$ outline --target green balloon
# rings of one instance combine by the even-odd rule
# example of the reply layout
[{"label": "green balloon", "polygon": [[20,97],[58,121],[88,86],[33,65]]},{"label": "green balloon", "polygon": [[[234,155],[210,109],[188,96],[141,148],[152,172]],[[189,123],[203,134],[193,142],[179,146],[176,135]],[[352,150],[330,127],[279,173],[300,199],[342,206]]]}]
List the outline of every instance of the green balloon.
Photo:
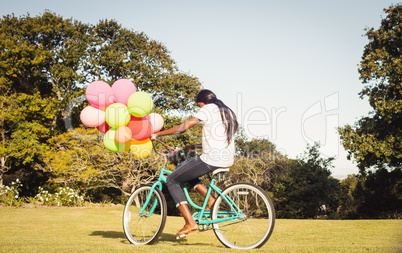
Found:
[{"label": "green balloon", "polygon": [[124,149],[126,144],[119,144],[119,143],[115,141],[115,135],[116,129],[109,129],[104,136],[104,144],[105,148],[112,152],[118,152]]},{"label": "green balloon", "polygon": [[120,126],[124,126],[127,125],[130,120],[131,117],[129,111],[128,113],[127,107],[123,104],[119,103],[115,103],[109,106],[108,106],[105,112],[105,119],[109,126],[116,129],[120,127]]},{"label": "green balloon", "polygon": [[151,97],[148,93],[144,92],[134,92],[129,98],[127,103],[127,107],[130,114],[136,117],[143,117],[149,114],[152,110],[153,106],[153,102]]}]

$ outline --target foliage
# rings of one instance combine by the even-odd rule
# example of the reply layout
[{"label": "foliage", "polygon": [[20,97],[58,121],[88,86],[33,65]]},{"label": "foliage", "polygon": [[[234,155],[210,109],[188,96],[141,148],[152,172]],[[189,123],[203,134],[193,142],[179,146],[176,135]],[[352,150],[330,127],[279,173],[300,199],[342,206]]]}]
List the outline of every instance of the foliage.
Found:
[{"label": "foliage", "polygon": [[274,186],[273,195],[278,218],[313,218],[321,214],[320,209],[337,208],[336,204],[331,206],[332,199],[331,198],[336,188],[336,181],[331,178],[329,168],[334,158],[320,158],[319,145],[315,144],[314,146],[309,146],[307,151],[302,159],[298,159],[291,162],[288,170],[278,178]]},{"label": "foliage", "polygon": [[78,128],[74,130],[57,136],[49,140],[49,144],[51,148],[46,154],[44,161],[47,165],[43,170],[49,170],[55,175],[51,180],[55,183],[79,189],[82,194],[86,196],[91,194],[91,189],[102,188],[111,188],[116,189],[125,195],[129,195],[134,189],[145,183],[148,183],[154,180],[156,170],[161,166],[161,161],[154,159],[139,159],[132,157],[128,151],[124,151],[117,153],[112,153],[104,148],[101,140],[102,136],[98,133],[96,129]]},{"label": "foliage", "polygon": [[92,27],[91,42],[88,48],[89,59],[86,63],[85,67],[90,75],[95,79],[103,79],[111,84],[118,79],[125,78],[132,80],[139,90],[145,91],[151,93],[155,104],[161,111],[169,111],[173,110],[188,111],[193,109],[195,105],[194,99],[201,86],[197,78],[179,72],[174,60],[170,57],[168,49],[160,43],[150,39],[146,34],[133,31],[122,27],[115,20],[101,20],[98,24]]},{"label": "foliage", "polygon": [[41,163],[41,156],[45,150],[47,139],[64,131],[64,121],[68,116],[65,108],[74,98],[82,95],[82,89],[77,86],[85,80],[80,71],[85,55],[88,31],[88,26],[69,19],[64,19],[51,13],[47,12],[41,16],[33,18],[29,16],[18,18],[9,15],[0,20],[0,104],[2,112],[0,123],[1,143],[0,153],[1,165],[0,180],[2,175],[13,168],[18,169],[22,164],[26,168],[34,168]]},{"label": "foliage", "polygon": [[235,142],[236,142],[237,155],[234,164],[229,171],[227,180],[228,184],[238,182],[250,182],[260,186],[267,191],[272,191],[272,188],[275,183],[277,177],[283,174],[288,168],[290,160],[277,151],[275,145],[267,139],[259,138],[255,138],[250,140],[244,135],[244,131],[240,128],[237,133]]},{"label": "foliage", "polygon": [[371,171],[366,175],[350,175],[345,179],[340,182],[339,192],[336,198],[338,202],[338,206],[336,215],[340,218],[352,219],[361,218],[376,218],[397,219],[401,219],[402,201],[401,189],[402,185],[401,175],[402,173],[400,167],[391,171],[384,169],[380,169],[376,171]]},{"label": "foliage", "polygon": [[[0,203],[17,206],[26,201],[34,204],[41,198],[46,205],[80,205],[82,196],[95,201],[118,200],[129,194],[141,184],[153,181],[157,168],[161,167],[161,161],[151,157],[147,159],[135,159],[126,151],[112,154],[102,146],[102,135],[93,129],[81,128],[79,113],[86,104],[83,97],[85,86],[95,80],[103,80],[111,84],[118,79],[127,78],[134,82],[138,89],[150,93],[155,101],[155,112],[162,114],[165,120],[165,128],[182,123],[195,108],[194,98],[202,87],[197,78],[180,72],[165,45],[149,38],[146,34],[125,28],[113,20],[101,20],[96,25],[82,23],[72,19],[65,19],[51,12],[46,12],[38,17],[6,15],[0,21]],[[401,5],[395,5],[386,10],[387,15],[378,30],[369,29],[366,34],[370,42],[365,48],[359,70],[362,81],[367,85],[360,94],[362,98],[367,96],[374,110],[371,116],[363,118],[352,127],[347,125],[339,130],[344,146],[357,162],[362,172],[373,166],[379,171],[357,176],[352,176],[341,182],[331,177],[329,169],[332,159],[319,158],[318,146],[310,147],[304,159],[290,160],[277,151],[275,145],[266,139],[247,139],[241,129],[236,136],[237,155],[235,164],[227,176],[226,184],[241,181],[252,182],[263,187],[267,191],[273,191],[279,217],[313,217],[323,214],[336,214],[343,218],[374,217],[398,217],[396,210],[400,210],[401,160],[401,91],[402,87],[400,46],[401,42]],[[201,126],[196,126],[182,135],[166,137],[162,140],[176,147],[200,143]],[[168,166],[172,167],[185,158],[196,154],[192,153],[175,157]],[[20,177],[24,184],[16,181],[3,186],[4,174],[12,174],[12,178],[6,177],[5,182]],[[39,193],[35,196],[37,187],[46,183],[47,191],[39,187]],[[326,211],[318,210],[325,205]]]},{"label": "foliage", "polygon": [[401,218],[402,202],[402,172],[401,168],[397,168],[389,172],[387,169],[380,169],[375,172],[369,172],[367,176],[362,177],[353,193],[353,197],[357,199],[356,213],[359,217],[368,218]]},{"label": "foliage", "polygon": [[289,160],[283,157],[278,157],[270,160],[264,159],[258,156],[252,158],[248,158],[243,156],[235,157],[235,162],[228,173],[226,181],[226,184],[234,183],[239,182],[249,182],[258,185],[267,191],[271,191],[277,179],[280,175],[284,174],[287,170],[289,166]]},{"label": "foliage", "polygon": [[11,185],[9,186],[0,185],[0,203],[4,204],[7,206],[18,206],[21,204],[21,200],[19,194],[20,194],[19,190],[23,185],[18,178],[16,181],[11,183]]},{"label": "foliage", "polygon": [[260,157],[261,159],[268,160],[275,159],[276,155],[278,157],[282,156],[276,150],[276,145],[271,142],[267,139],[259,138],[254,138],[250,140],[244,138],[242,133],[239,133],[236,137],[236,146],[238,154],[245,157],[250,158]]},{"label": "foliage", "polygon": [[50,206],[81,206],[84,202],[84,197],[79,195],[78,191],[68,187],[59,187],[56,192],[52,194],[47,190],[45,190],[41,187],[39,187],[39,192],[35,197],[35,199],[43,204]]},{"label": "foliage", "polygon": [[359,69],[360,77],[364,84],[367,84],[360,93],[360,98],[368,97],[370,105],[373,109],[372,115],[360,119],[354,126],[346,125],[338,130],[340,134],[344,148],[349,152],[348,158],[352,157],[356,160],[360,170],[363,174],[369,167],[383,168],[390,167],[399,168],[402,164],[402,59],[401,49],[402,43],[402,5],[398,4],[384,10],[387,15],[382,21],[379,29],[367,29],[366,35],[369,39],[369,43],[365,47]]},{"label": "foliage", "polygon": [[337,214],[339,218],[346,218],[351,219],[358,218],[357,209],[360,204],[359,198],[360,194],[356,194],[358,191],[362,177],[352,174],[353,175],[348,175],[348,177],[344,179],[340,182],[340,186],[339,190],[340,192],[338,196],[338,201]]},{"label": "foliage", "polygon": [[[122,27],[113,20],[103,20],[94,25],[82,23],[72,19],[66,19],[48,11],[37,17],[6,15],[0,20],[0,185],[3,185],[3,175],[21,170],[31,175],[33,170],[44,169],[51,172],[55,166],[49,166],[49,156],[52,151],[55,139],[63,139],[67,129],[81,126],[79,115],[80,110],[87,105],[82,98],[86,85],[95,80],[103,80],[111,84],[118,79],[127,78],[134,82],[139,90],[147,91],[153,95],[157,112],[169,117],[182,114],[194,108],[194,97],[202,87],[197,78],[180,72],[165,46],[145,35]],[[100,150],[98,145],[93,151]]]}]

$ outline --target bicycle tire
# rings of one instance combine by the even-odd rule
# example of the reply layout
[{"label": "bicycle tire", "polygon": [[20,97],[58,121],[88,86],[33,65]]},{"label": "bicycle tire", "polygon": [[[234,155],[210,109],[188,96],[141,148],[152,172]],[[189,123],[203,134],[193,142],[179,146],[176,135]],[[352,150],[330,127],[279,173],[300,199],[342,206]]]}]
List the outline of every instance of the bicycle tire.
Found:
[{"label": "bicycle tire", "polygon": [[[220,242],[227,248],[246,249],[260,248],[267,242],[273,231],[275,222],[275,212],[273,203],[269,196],[262,188],[250,183],[238,183],[228,186],[221,195],[230,197],[241,211],[243,217],[238,217],[225,222],[213,223],[214,232]],[[226,202],[222,196],[219,196],[214,203],[212,210],[212,219],[226,218],[231,216],[230,212],[234,209]]]},{"label": "bicycle tire", "polygon": [[[129,242],[136,245],[153,244],[157,241],[163,230],[166,222],[167,212],[167,207],[166,200],[162,192],[157,188],[153,191],[151,200],[145,209],[142,216],[140,215],[140,211],[143,206],[146,199],[150,192],[152,185],[143,185],[134,191],[129,198],[126,204],[123,215],[123,227],[125,235]],[[159,200],[153,213],[149,216],[150,211],[155,203],[155,200]]]}]

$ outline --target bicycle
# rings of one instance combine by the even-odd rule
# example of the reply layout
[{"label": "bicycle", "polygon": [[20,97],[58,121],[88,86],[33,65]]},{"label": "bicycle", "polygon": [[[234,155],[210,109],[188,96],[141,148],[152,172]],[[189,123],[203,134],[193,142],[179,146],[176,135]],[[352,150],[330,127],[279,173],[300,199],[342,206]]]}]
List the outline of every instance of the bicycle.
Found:
[{"label": "bicycle", "polygon": [[[221,168],[212,172],[211,180],[208,191],[202,206],[199,206],[192,201],[185,185],[182,186],[188,203],[198,211],[194,212],[192,216],[201,228],[199,232],[212,229],[220,242],[227,248],[244,249],[260,248],[267,242],[273,231],[275,222],[275,211],[272,201],[267,193],[260,187],[250,183],[236,183],[229,186],[222,190],[214,184],[218,181],[224,179],[224,175],[230,168]],[[171,156],[182,149],[174,149],[160,141],[159,142],[171,149],[166,153],[158,153],[153,142],[155,152],[164,158],[164,162],[156,182],[152,184],[142,185],[131,194],[125,206],[123,216],[123,226],[125,235],[129,242],[136,245],[153,244],[157,241],[163,230],[166,222],[167,214],[167,207],[166,200],[162,192],[162,182],[166,183],[166,178],[173,172],[166,169],[167,157]],[[205,210],[212,191],[215,191],[218,195],[212,207],[209,211]]]}]

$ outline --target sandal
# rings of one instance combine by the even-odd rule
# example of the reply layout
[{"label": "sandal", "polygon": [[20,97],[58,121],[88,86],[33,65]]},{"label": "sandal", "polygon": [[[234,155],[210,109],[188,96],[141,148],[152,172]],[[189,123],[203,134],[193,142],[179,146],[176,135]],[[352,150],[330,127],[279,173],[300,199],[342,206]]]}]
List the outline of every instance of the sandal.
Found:
[{"label": "sandal", "polygon": [[[179,239],[186,236],[190,233],[195,232],[199,232],[198,226],[197,224],[193,225],[189,225],[187,223],[183,228],[176,233],[176,239]],[[194,227],[191,227],[192,226]]]}]

